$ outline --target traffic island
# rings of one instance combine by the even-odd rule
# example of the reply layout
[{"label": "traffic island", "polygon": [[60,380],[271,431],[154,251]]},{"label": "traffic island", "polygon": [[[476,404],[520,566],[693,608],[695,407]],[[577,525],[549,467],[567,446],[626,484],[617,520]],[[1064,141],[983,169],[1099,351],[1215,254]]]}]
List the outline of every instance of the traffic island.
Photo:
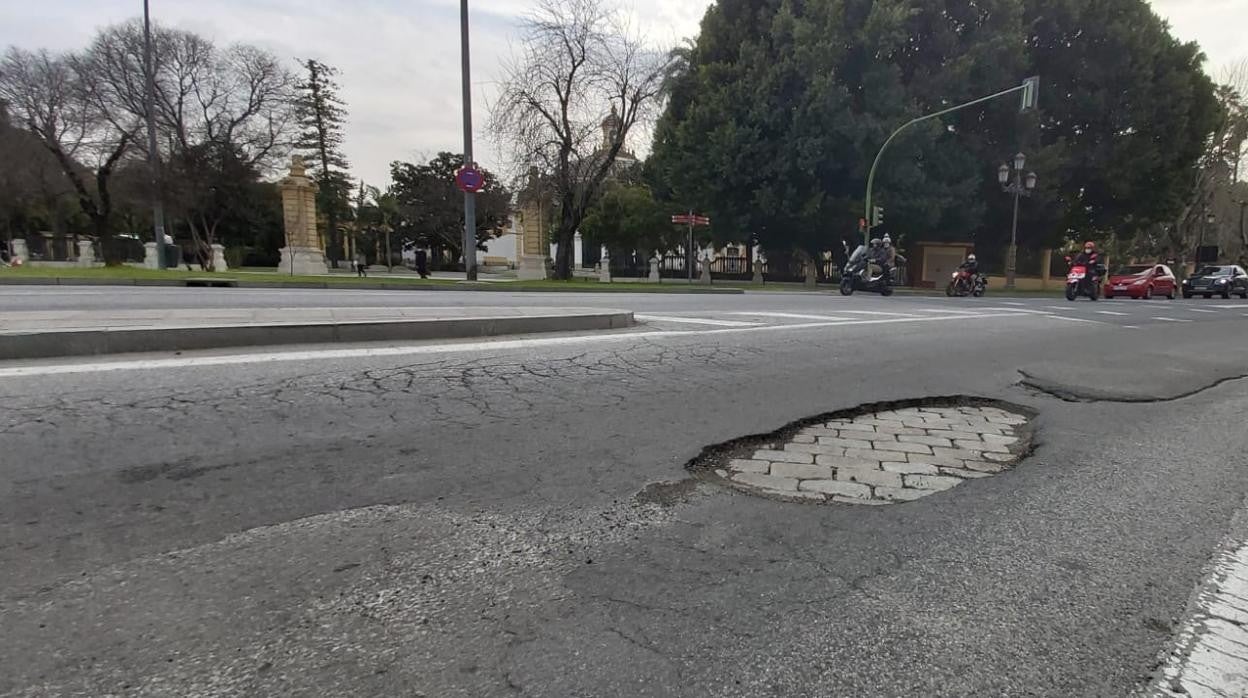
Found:
[{"label": "traffic island", "polygon": [[957,487],[967,481],[1001,474],[1016,465],[1032,448],[1031,412],[1022,407],[971,398],[943,398],[863,407],[804,420],[768,435],[749,437],[708,448],[687,467],[702,479],[749,494],[794,502],[881,505],[912,501]]},{"label": "traffic island", "polygon": [[631,311],[575,308],[494,308],[318,308],[238,310],[232,309],[112,311],[60,311],[7,313],[0,321],[0,360],[28,359],[126,353],[180,351],[265,346],[477,338],[505,335],[623,329],[635,324]]}]

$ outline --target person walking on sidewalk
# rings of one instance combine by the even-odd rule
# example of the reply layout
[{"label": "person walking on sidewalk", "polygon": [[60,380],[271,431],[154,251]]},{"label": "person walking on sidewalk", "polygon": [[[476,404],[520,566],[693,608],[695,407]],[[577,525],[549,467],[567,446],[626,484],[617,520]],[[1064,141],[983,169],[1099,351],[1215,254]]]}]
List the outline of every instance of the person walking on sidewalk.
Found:
[{"label": "person walking on sidewalk", "polygon": [[359,277],[366,277],[367,275],[366,269],[367,263],[366,255],[362,252],[356,254],[355,265],[358,278]]}]

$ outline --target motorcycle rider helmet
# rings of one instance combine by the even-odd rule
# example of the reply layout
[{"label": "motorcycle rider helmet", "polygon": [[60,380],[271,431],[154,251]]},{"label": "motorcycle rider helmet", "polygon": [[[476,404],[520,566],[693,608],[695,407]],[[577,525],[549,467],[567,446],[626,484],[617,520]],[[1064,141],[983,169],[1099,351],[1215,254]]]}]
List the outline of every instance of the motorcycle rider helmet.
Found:
[{"label": "motorcycle rider helmet", "polygon": [[886,248],[890,247],[892,242],[891,237],[887,234],[885,234],[882,239],[882,245]]},{"label": "motorcycle rider helmet", "polygon": [[1096,251],[1096,244],[1092,241],[1087,241],[1084,245],[1084,249],[1085,253],[1090,253]]},{"label": "motorcycle rider helmet", "polygon": [[967,258],[968,263],[969,262],[973,262],[977,261],[977,258],[975,254],[969,254]]},{"label": "motorcycle rider helmet", "polygon": [[869,243],[870,247],[875,248],[882,246],[882,240],[879,238],[872,238]]}]

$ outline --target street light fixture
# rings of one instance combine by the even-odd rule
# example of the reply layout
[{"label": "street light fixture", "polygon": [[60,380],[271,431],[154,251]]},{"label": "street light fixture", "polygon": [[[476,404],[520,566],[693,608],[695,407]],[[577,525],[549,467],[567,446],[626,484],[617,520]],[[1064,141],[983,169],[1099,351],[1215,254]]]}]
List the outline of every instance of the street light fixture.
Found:
[{"label": "street light fixture", "polygon": [[1009,164],[1002,164],[998,170],[998,180],[1005,192],[1013,195],[1013,219],[1010,245],[1007,252],[1006,267],[1006,289],[1015,289],[1017,252],[1017,235],[1020,197],[1031,197],[1039,179],[1034,172],[1023,173],[1026,163],[1026,155],[1020,152],[1013,159],[1013,167]]}]

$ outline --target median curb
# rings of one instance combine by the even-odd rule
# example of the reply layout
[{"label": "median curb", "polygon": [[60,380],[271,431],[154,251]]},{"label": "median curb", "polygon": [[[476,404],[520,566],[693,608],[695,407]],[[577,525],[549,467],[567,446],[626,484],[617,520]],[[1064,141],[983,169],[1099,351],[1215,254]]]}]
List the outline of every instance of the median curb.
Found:
[{"label": "median curb", "polygon": [[[239,277],[222,277],[221,282],[230,281],[235,288],[267,288],[409,291],[462,291],[536,293],[609,293],[710,294],[745,294],[745,289],[737,288],[673,285],[668,286],[660,285],[620,283],[613,286],[608,284],[559,287],[524,287],[521,282],[456,282],[445,284],[423,284],[395,282],[356,282],[276,281],[272,280],[252,281]],[[193,283],[202,279],[104,279],[72,277],[0,277],[0,285],[39,286],[89,286],[196,287]]]},{"label": "median curb", "polygon": [[381,321],[352,321],[281,324],[228,324],[213,326],[191,326],[52,330],[0,334],[0,360],[13,360],[128,353],[182,351],[262,346],[475,338],[505,335],[621,329],[634,325],[632,311],[604,311],[556,315]]}]

